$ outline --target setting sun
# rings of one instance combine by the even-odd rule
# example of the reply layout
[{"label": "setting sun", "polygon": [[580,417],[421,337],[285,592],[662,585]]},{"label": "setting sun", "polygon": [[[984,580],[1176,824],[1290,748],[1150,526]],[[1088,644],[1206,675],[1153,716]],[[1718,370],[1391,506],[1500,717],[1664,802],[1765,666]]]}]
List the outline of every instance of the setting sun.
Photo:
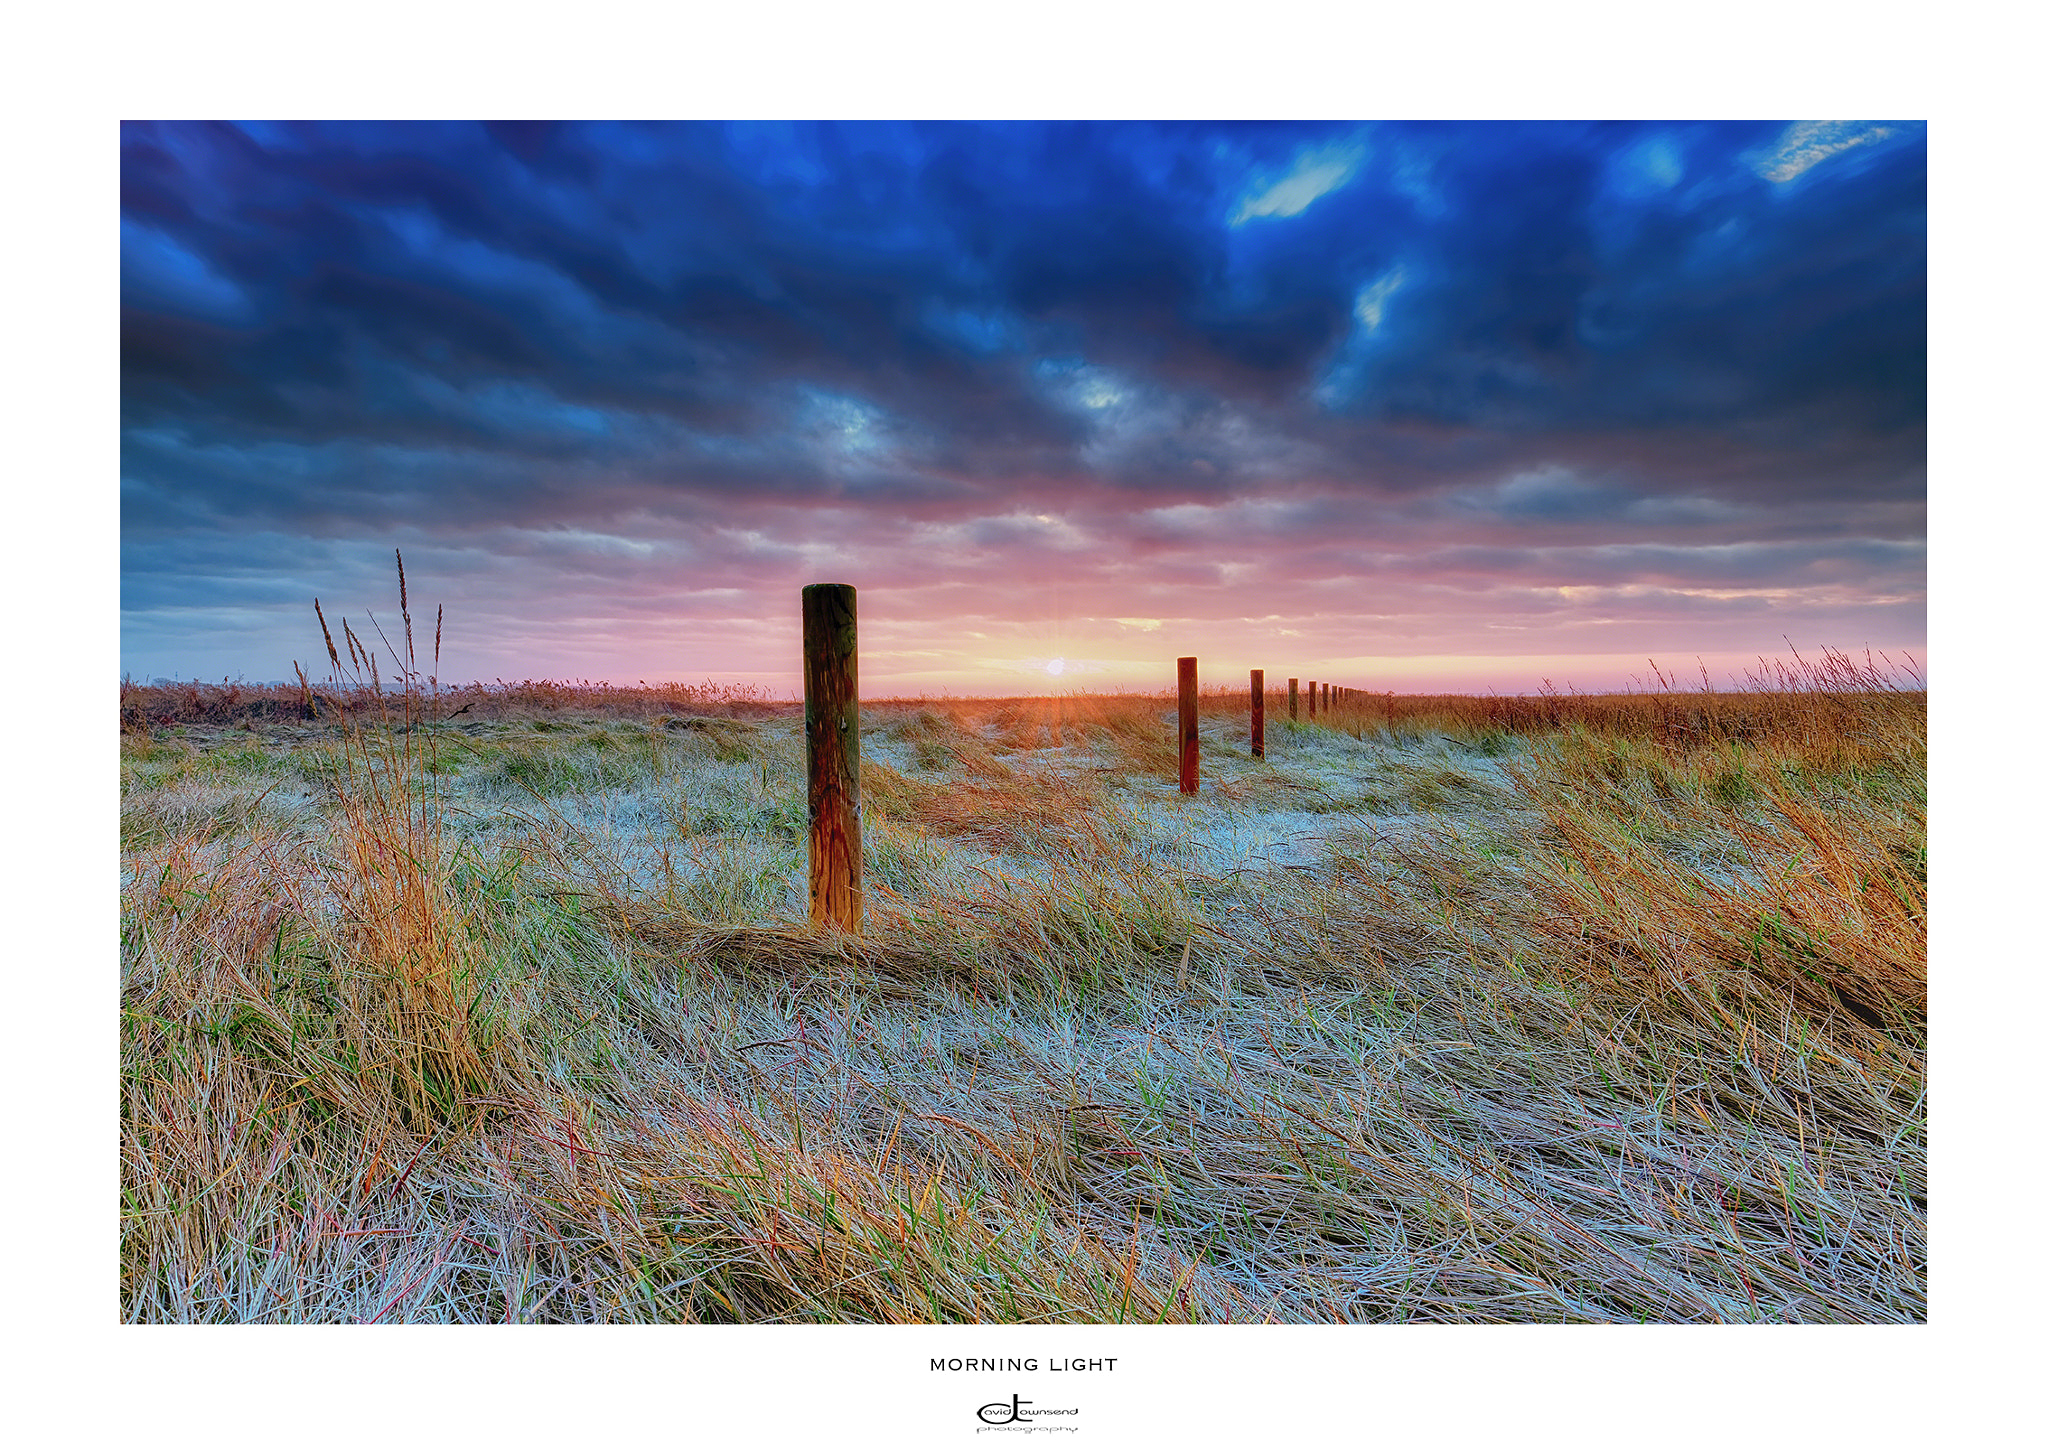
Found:
[{"label": "setting sun", "polygon": [[1049,675],[1058,676],[1065,670],[1065,664],[1063,658],[1054,658],[1046,664],[1045,670]]}]

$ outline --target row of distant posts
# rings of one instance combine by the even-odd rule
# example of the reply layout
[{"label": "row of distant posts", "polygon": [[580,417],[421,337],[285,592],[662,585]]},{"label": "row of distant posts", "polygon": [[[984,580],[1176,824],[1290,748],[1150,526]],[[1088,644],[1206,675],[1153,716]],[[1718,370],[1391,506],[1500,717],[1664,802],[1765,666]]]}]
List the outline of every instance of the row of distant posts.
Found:
[{"label": "row of distant posts", "polygon": [[[1180,791],[1191,794],[1199,790],[1198,658],[1186,657],[1177,659],[1179,774]],[[1307,714],[1312,721],[1317,715],[1320,696],[1322,713],[1329,716],[1338,705],[1351,703],[1366,695],[1364,690],[1312,680],[1306,686]],[[1261,669],[1250,670],[1250,734],[1253,757],[1265,758],[1265,672]],[[1288,720],[1300,721],[1303,689],[1299,678],[1288,678]]]},{"label": "row of distant posts", "polygon": [[[814,927],[829,925],[857,935],[862,929],[863,913],[860,754],[855,587],[845,584],[812,584],[802,590],[805,709],[808,780],[810,920]],[[1179,784],[1183,794],[1199,790],[1199,750],[1197,658],[1178,658]],[[1306,686],[1307,715],[1312,721],[1318,714],[1362,695],[1362,691],[1310,680]],[[1265,674],[1251,670],[1251,744],[1254,757],[1265,757]],[[1303,691],[1299,678],[1288,678],[1288,720],[1301,720]]]}]

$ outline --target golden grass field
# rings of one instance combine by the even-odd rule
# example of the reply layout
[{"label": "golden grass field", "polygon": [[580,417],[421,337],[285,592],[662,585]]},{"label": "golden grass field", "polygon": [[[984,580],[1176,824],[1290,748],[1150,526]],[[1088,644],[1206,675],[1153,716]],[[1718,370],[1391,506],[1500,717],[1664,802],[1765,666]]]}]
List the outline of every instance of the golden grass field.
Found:
[{"label": "golden grass field", "polygon": [[859,939],[807,931],[801,709],[744,691],[525,684],[375,695],[351,685],[122,689],[122,1318],[129,1321],[1908,1322],[1925,1318],[1926,693],[1833,653],[1731,691],[1519,698],[1371,697],[1312,724],[1271,717],[1265,761],[1249,756],[1245,692],[1203,697],[1201,793],[1177,792],[1170,696],[863,703],[867,929]]}]

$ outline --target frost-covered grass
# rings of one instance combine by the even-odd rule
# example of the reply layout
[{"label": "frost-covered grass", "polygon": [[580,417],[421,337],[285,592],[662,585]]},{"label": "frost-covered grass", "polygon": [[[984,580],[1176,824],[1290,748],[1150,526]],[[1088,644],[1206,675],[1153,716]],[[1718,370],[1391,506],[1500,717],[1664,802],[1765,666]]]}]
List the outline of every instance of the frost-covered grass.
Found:
[{"label": "frost-covered grass", "polygon": [[1201,793],[1176,790],[1169,701],[1135,697],[865,704],[866,930],[858,940],[806,929],[802,734],[794,710],[764,700],[530,690],[393,730],[366,713],[181,721],[137,700],[123,744],[123,1317],[134,1320],[1907,1321],[1924,1318],[1925,696],[1836,672],[1715,698],[1370,700],[1310,723],[1269,722],[1269,757],[1249,756],[1242,695],[1204,700]]}]

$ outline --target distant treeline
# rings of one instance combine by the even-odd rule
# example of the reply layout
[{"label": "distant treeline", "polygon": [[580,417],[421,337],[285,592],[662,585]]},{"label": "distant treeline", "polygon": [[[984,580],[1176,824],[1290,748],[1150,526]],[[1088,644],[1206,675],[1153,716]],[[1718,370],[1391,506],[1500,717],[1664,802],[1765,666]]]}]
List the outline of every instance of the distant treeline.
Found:
[{"label": "distant treeline", "polygon": [[[1655,670],[1653,685],[1626,692],[1584,694],[1549,686],[1534,695],[1402,694],[1354,690],[1310,718],[1305,701],[1297,722],[1353,733],[1434,731],[1466,736],[1582,729],[1603,734],[1655,738],[1676,746],[1832,735],[1880,712],[1924,712],[1926,691],[1917,663],[1824,650],[1816,658],[1768,659],[1729,689],[1680,685],[1675,677]],[[485,719],[569,712],[602,717],[649,718],[680,714],[736,717],[785,715],[802,707],[757,685],[498,680],[430,688],[423,701],[426,720]],[[239,726],[323,722],[378,709],[399,695],[389,685],[383,700],[368,688],[327,684],[163,681],[141,684],[122,680],[121,719],[124,730],[188,725]],[[1249,682],[1243,687],[1205,686],[1199,709],[1207,718],[1249,712]],[[869,705],[906,704],[981,712],[1005,698],[865,699]],[[1267,706],[1276,724],[1286,720],[1284,683],[1276,689],[1269,676]],[[1174,694],[1114,693],[1127,704],[1155,698],[1165,707]]]},{"label": "distant treeline", "polygon": [[[735,716],[772,713],[795,705],[775,699],[767,689],[746,684],[644,684],[622,686],[604,682],[512,681],[499,680],[425,688],[429,721],[464,715],[483,718],[566,711],[625,717],[684,712]],[[315,721],[376,709],[380,700],[368,686],[292,682],[280,683],[169,681],[159,679],[143,685],[124,679],[121,685],[120,708],[123,729],[186,725],[238,726],[243,724]],[[404,691],[400,684],[386,683],[385,699],[395,703]]]}]

